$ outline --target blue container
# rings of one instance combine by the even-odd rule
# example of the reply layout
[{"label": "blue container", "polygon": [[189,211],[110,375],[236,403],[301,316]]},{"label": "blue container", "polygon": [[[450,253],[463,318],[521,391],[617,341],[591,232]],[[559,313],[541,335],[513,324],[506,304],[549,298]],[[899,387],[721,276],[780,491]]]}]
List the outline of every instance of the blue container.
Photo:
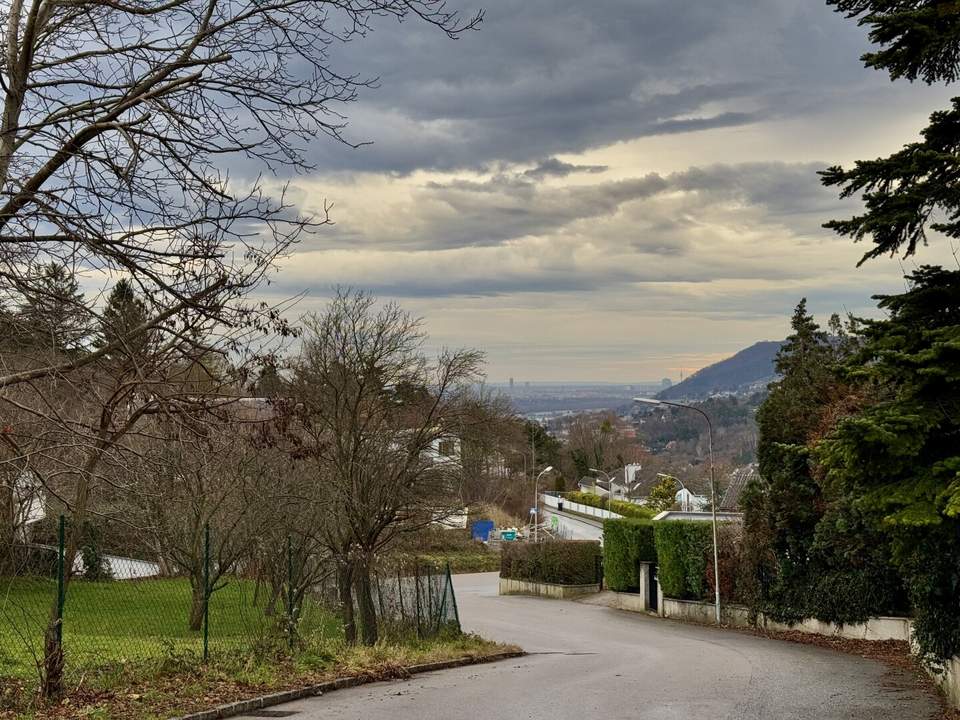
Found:
[{"label": "blue container", "polygon": [[491,520],[480,520],[472,523],[471,528],[471,535],[472,539],[487,542],[491,533],[494,529],[494,522]]}]

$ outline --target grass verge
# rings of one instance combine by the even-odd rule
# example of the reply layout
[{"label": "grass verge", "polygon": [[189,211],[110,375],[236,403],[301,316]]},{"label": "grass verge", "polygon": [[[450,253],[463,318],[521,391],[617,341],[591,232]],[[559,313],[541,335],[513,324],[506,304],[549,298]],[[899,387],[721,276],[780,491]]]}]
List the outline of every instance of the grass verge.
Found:
[{"label": "grass verge", "polygon": [[[143,665],[150,662],[165,663],[182,656],[202,654],[202,633],[189,628],[191,593],[190,582],[183,578],[128,581],[99,581],[74,580],[68,587],[63,620],[63,640],[71,682],[106,665],[117,667]],[[0,678],[37,679],[36,665],[43,652],[43,636],[56,593],[56,581],[36,578],[0,579]],[[258,590],[253,582],[231,579],[213,593],[210,600],[209,643],[211,654],[226,653],[260,643],[276,634],[283,615],[282,607],[270,616],[264,612],[266,589]],[[342,633],[339,620],[312,601],[303,611],[299,632],[312,643],[340,637]]]},{"label": "grass verge", "polygon": [[[348,647],[339,642],[324,650],[295,656],[242,654],[221,657],[199,666],[189,661],[180,667],[174,662],[151,675],[145,675],[132,666],[113,680],[112,686],[97,688],[95,680],[72,689],[64,700],[49,704],[25,703],[22,695],[16,707],[0,708],[0,719],[10,720],[158,720],[208,709],[220,704],[251,698],[278,691],[308,686],[343,677],[360,677],[377,680],[407,677],[405,667],[466,657],[479,658],[517,649],[470,635],[460,635],[405,643],[382,643],[372,647]],[[7,703],[14,699],[13,695],[6,695]]]}]

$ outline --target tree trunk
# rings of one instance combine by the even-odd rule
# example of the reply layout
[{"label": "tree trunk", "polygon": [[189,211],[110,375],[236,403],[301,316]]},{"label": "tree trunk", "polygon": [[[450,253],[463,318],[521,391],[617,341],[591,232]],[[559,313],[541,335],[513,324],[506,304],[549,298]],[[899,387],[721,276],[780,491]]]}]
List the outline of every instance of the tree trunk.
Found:
[{"label": "tree trunk", "polygon": [[189,620],[189,628],[193,631],[198,631],[202,629],[206,601],[202,578],[192,584],[192,599]]},{"label": "tree trunk", "polygon": [[357,631],[353,603],[353,583],[354,569],[352,563],[348,560],[342,560],[337,562],[337,584],[340,607],[344,628],[346,642],[351,645],[357,644]]},{"label": "tree trunk", "polygon": [[283,592],[283,585],[277,583],[275,579],[271,579],[271,590],[268,602],[264,610],[264,614],[268,617],[273,617],[276,613],[277,604],[280,599]]},{"label": "tree trunk", "polygon": [[369,559],[364,559],[356,569],[356,587],[362,637],[362,643],[367,646],[376,644],[378,637],[378,631],[376,610],[373,598]]},{"label": "tree trunk", "polygon": [[44,658],[41,689],[43,698],[57,698],[63,693],[63,681],[64,659],[62,644],[58,641],[57,632],[57,622],[54,617],[47,625],[44,638]]},{"label": "tree trunk", "polygon": [[16,574],[16,565],[14,553],[14,543],[16,539],[16,532],[14,496],[14,490],[12,485],[0,480],[0,576],[11,576]]}]

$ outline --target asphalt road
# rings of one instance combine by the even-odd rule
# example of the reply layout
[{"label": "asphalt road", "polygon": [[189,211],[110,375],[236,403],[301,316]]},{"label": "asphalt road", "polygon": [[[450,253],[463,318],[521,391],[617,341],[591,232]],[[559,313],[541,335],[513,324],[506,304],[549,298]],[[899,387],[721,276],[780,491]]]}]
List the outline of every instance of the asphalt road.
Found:
[{"label": "asphalt road", "polygon": [[377,683],[276,707],[296,720],[441,720],[465,718],[492,720],[694,719],[698,720],[866,718],[870,720],[915,720],[931,718],[939,704],[908,677],[871,660],[814,647],[761,638],[744,633],[683,624],[588,604],[513,596],[497,597],[497,574],[459,575],[455,581],[463,628],[497,640],[519,644],[531,654],[524,658],[421,675],[407,681]]}]

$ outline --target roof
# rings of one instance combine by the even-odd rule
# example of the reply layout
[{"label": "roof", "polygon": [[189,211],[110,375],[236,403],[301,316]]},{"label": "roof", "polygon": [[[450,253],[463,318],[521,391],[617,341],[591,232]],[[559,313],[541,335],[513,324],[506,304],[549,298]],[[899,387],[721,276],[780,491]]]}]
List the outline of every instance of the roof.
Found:
[{"label": "roof", "polygon": [[727,487],[719,504],[719,510],[738,510],[742,493],[752,479],[759,476],[759,471],[756,462],[751,464],[738,468],[729,474]]}]

